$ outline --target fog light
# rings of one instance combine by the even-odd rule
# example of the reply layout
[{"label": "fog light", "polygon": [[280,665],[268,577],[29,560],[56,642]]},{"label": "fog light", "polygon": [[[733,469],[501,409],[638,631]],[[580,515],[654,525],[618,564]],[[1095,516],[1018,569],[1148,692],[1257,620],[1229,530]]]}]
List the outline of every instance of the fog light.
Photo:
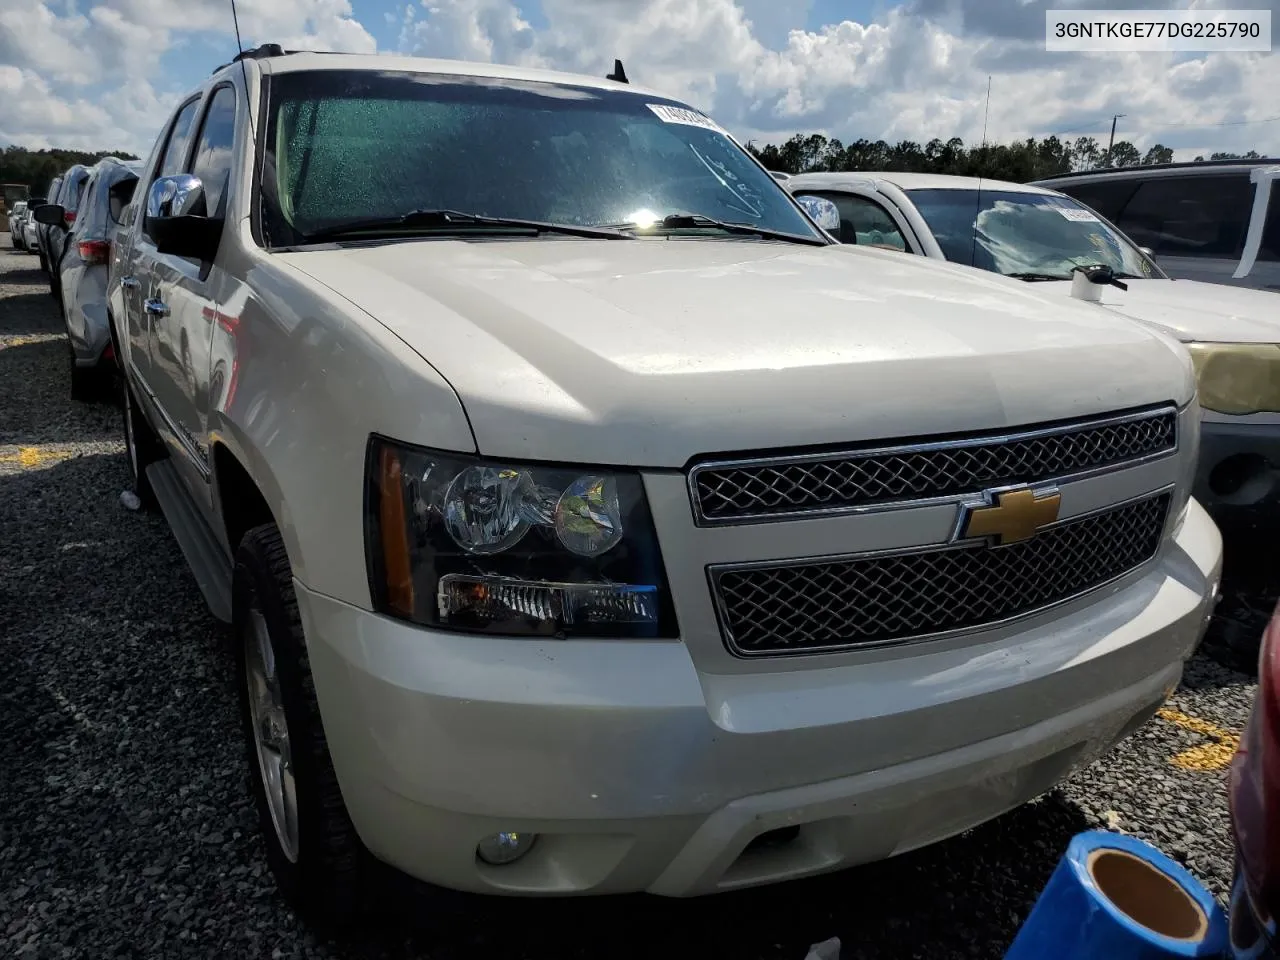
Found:
[{"label": "fog light", "polygon": [[491,865],[503,865],[516,861],[527,853],[532,847],[538,835],[534,833],[501,832],[481,840],[476,849],[477,856],[484,862]]}]

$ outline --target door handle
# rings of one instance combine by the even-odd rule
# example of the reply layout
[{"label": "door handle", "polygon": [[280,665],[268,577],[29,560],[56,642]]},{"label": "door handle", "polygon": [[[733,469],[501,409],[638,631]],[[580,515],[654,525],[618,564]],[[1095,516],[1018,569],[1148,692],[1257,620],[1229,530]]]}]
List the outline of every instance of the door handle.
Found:
[{"label": "door handle", "polygon": [[163,317],[169,315],[169,309],[165,303],[155,298],[148,298],[144,304],[144,311],[148,314],[157,317]]},{"label": "door handle", "polygon": [[126,276],[121,278],[120,285],[126,289],[138,289],[140,286],[140,281],[136,278],[132,276]]}]

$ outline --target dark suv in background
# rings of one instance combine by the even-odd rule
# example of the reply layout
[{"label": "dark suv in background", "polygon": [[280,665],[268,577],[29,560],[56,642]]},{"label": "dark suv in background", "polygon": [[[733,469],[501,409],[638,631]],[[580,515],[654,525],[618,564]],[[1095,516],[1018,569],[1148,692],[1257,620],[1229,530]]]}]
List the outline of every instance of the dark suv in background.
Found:
[{"label": "dark suv in background", "polygon": [[51,185],[47,203],[62,207],[61,222],[52,223],[43,222],[33,209],[33,215],[39,224],[38,233],[42,268],[50,277],[51,293],[56,299],[60,298],[58,274],[58,265],[65,250],[69,234],[91,173],[92,167],[76,164],[71,167]]},{"label": "dark suv in background", "polygon": [[1253,159],[1152,165],[1060,175],[1036,183],[1063,192],[1091,207],[1117,225],[1139,245],[1150,249],[1171,277],[1280,291],[1280,200],[1275,180],[1280,179],[1280,159]]}]

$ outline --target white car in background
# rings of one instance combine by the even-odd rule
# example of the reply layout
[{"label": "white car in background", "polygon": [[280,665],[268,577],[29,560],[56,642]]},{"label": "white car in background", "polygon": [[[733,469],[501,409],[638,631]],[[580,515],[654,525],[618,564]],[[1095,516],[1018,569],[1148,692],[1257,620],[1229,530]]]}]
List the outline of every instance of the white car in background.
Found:
[{"label": "white car in background", "polygon": [[1098,312],[1149,324],[1186,342],[1196,365],[1203,418],[1200,461],[1194,492],[1221,528],[1229,553],[1250,564],[1258,546],[1269,543],[1280,530],[1280,304],[1274,292],[1168,277],[1153,257],[1093,210],[1067,195],[1035,185],[944,175],[880,172],[800,174],[784,183],[797,198],[818,197],[836,204],[840,221],[830,230],[841,242],[891,249],[976,267],[1027,282],[1047,293],[1071,297],[1074,269],[1092,264],[1105,264],[1122,286],[1102,284]]}]

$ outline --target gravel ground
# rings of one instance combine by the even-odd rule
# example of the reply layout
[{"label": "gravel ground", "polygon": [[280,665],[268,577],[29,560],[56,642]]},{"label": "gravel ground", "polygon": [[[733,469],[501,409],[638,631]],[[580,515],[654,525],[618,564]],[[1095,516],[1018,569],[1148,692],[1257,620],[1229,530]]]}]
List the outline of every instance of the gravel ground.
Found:
[{"label": "gravel ground", "polygon": [[379,960],[532,957],[802,958],[809,944],[839,935],[846,957],[1000,957],[1074,832],[1093,826],[1122,830],[1152,842],[1186,864],[1222,898],[1229,880],[1231,853],[1221,762],[1247,715],[1254,683],[1201,658],[1194,660],[1166,718],[1156,719],[1051,795],[959,838],[882,864],[819,879],[697,901],[672,902],[642,897],[560,903],[431,896],[408,882],[388,882],[386,915],[361,936],[331,941],[303,928],[276,896],[257,837],[221,633],[208,614],[163,520],[126,511],[117,500],[127,478],[116,407],[71,402],[61,325],[34,256],[0,251],[0,777],[0,956],[19,958],[322,957]]}]

